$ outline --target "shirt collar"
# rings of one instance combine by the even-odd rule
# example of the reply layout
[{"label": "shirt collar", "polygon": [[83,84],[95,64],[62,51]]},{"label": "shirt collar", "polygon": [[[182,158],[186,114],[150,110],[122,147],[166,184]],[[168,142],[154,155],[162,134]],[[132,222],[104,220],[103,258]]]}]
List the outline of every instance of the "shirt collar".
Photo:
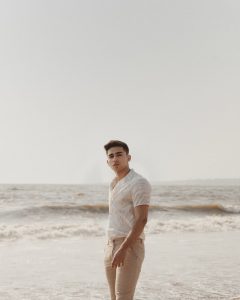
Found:
[{"label": "shirt collar", "polygon": [[115,186],[121,183],[126,182],[133,176],[134,172],[133,168],[132,170],[131,168],[130,171],[126,174],[128,175],[126,175],[118,181],[117,180],[116,176],[112,181],[110,185],[112,190],[114,187],[115,189]]}]

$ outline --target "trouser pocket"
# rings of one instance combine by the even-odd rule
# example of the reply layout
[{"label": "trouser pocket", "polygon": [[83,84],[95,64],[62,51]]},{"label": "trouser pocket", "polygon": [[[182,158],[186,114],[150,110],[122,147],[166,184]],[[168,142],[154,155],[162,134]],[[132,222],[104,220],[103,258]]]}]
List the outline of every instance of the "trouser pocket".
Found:
[{"label": "trouser pocket", "polygon": [[106,267],[111,266],[112,259],[113,245],[106,244],[104,248],[104,264]]},{"label": "trouser pocket", "polygon": [[145,255],[145,246],[143,242],[141,241],[136,241],[130,248],[130,252],[132,252],[132,253],[136,258],[137,259],[141,260],[142,261],[144,259]]}]

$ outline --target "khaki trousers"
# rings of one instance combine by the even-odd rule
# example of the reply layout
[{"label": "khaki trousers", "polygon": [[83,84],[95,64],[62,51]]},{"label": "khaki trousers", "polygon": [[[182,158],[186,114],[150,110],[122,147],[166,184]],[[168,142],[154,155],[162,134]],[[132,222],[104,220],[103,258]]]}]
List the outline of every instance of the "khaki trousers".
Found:
[{"label": "khaki trousers", "polygon": [[139,239],[134,243],[134,245],[128,248],[123,266],[115,268],[111,267],[112,260],[115,253],[118,250],[125,238],[121,238],[111,241],[110,239],[105,247],[104,254],[104,260],[105,270],[111,296],[111,300],[133,300],[136,285],[140,274],[142,263],[144,259],[145,253],[145,246],[143,240]]}]

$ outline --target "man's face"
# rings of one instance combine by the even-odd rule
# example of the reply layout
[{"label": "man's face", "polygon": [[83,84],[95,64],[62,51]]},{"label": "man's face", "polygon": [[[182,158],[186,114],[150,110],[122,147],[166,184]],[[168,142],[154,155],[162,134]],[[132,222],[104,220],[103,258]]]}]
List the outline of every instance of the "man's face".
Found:
[{"label": "man's face", "polygon": [[108,165],[114,170],[112,171],[118,172],[125,169],[126,168],[128,168],[128,162],[130,161],[131,157],[130,155],[126,153],[122,147],[111,147],[107,152],[108,159],[107,160]]}]

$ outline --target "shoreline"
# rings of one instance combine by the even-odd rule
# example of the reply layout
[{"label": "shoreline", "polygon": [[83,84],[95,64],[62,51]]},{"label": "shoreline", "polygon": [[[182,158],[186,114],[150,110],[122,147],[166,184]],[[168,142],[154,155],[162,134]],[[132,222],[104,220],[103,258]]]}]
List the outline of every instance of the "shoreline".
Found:
[{"label": "shoreline", "polygon": [[[173,299],[187,299],[191,300],[208,299],[223,299],[227,300],[239,297],[240,293],[239,281],[240,275],[240,261],[239,252],[240,246],[239,231],[226,232],[193,233],[189,232],[175,233],[166,233],[154,235],[147,235],[145,240],[146,254],[136,292],[136,300],[145,299],[160,299],[164,300]],[[4,300],[21,299],[31,300],[44,299],[61,299],[65,300],[76,299],[89,300],[102,299],[109,299],[103,264],[103,256],[106,237],[77,237],[68,239],[42,240],[24,240],[8,243],[0,243],[0,250],[2,269],[3,271],[0,276],[1,287],[0,292],[0,298]]]}]

